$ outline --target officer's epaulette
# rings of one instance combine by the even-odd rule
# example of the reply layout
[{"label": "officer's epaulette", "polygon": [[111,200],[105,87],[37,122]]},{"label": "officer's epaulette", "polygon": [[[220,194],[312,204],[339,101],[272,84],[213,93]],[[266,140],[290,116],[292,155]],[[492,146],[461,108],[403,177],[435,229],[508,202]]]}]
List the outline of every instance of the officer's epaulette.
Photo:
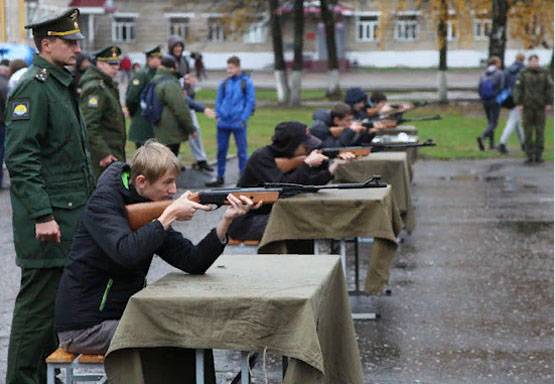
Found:
[{"label": "officer's epaulette", "polygon": [[36,79],[42,82],[45,82],[47,79],[49,74],[47,69],[45,68],[39,68],[35,76]]}]

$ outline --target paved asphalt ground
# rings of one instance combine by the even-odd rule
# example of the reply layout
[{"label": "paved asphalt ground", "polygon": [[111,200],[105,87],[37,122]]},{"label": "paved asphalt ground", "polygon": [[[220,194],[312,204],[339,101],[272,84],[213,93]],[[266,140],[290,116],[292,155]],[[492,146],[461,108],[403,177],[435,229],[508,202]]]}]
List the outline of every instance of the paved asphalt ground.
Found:
[{"label": "paved asphalt ground", "polygon": [[[471,383],[475,384],[508,383],[553,384],[553,163],[530,167],[513,158],[476,161],[419,161],[416,166],[413,194],[417,215],[417,230],[401,245],[391,279],[392,296],[379,296],[376,301],[381,317],[378,321],[359,321],[355,323],[366,383],[398,384],[411,383]],[[0,251],[3,256],[0,272],[0,381],[4,380],[9,332],[14,300],[19,286],[19,269],[15,267],[11,228],[9,192],[5,189],[0,191]],[[221,211],[199,214],[192,222],[178,225],[188,238],[198,241],[221,216]],[[237,366],[235,354],[219,352],[216,356],[220,382],[228,382],[232,374],[224,372]],[[267,360],[269,383],[278,382],[280,365],[274,355]],[[172,269],[156,258],[149,276],[151,282]],[[254,383],[265,383],[260,363],[255,370]],[[201,180],[189,170],[188,183],[201,187]],[[230,172],[236,168],[236,161],[230,161]],[[235,178],[231,175],[228,180],[231,185]]]}]

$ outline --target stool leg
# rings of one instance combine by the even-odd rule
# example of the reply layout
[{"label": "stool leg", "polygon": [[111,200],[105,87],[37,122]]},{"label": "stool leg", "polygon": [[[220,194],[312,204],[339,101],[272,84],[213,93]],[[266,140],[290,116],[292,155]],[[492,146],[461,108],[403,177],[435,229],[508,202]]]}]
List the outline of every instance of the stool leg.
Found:
[{"label": "stool leg", "polygon": [[250,375],[249,356],[249,352],[243,351],[241,353],[241,384],[250,384]]},{"label": "stool leg", "polygon": [[283,356],[282,359],[282,383],[285,378],[286,373],[288,365],[288,358],[285,356]]},{"label": "stool leg", "polygon": [[55,369],[53,365],[49,364],[47,364],[47,384],[55,384]]},{"label": "stool leg", "polygon": [[73,375],[73,371],[74,367],[73,364],[70,364],[66,366],[65,371],[65,380],[66,384],[73,384],[74,380]]},{"label": "stool leg", "polygon": [[204,384],[205,382],[204,367],[204,350],[200,349],[196,349],[195,352],[196,377],[196,384]]},{"label": "stool leg", "polygon": [[359,274],[360,272],[359,267],[360,269],[359,260],[359,239],[357,236],[354,240],[355,266],[355,291],[358,292],[360,291],[360,281],[359,283],[360,278]]}]

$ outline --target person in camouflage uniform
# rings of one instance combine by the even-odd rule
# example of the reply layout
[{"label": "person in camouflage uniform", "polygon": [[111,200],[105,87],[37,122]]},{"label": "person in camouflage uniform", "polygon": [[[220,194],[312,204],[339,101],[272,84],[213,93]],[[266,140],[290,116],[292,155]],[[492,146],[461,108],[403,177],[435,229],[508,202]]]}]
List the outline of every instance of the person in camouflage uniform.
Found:
[{"label": "person in camouflage uniform", "polygon": [[13,222],[13,233],[17,264],[21,269],[21,285],[16,299],[11,328],[6,379],[6,384],[46,384],[46,357],[57,348],[58,343],[54,326],[54,303],[59,281],[63,271],[81,213],[94,186],[84,122],[80,113],[72,75],[64,66],[76,64],[76,55],[80,53],[79,41],[85,37],[80,33],[78,9],[72,9],[60,15],[25,27],[33,29],[33,38],[39,53],[33,57],[33,64],[23,76],[7,100],[6,117],[6,162],[11,178],[10,192]]},{"label": "person in camouflage uniform", "polygon": [[144,144],[145,141],[154,137],[153,127],[150,122],[145,119],[141,114],[140,97],[141,92],[144,88],[154,77],[158,68],[161,63],[161,47],[159,46],[145,52],[146,58],[146,66],[135,75],[128,86],[126,94],[126,106],[131,118],[131,123],[129,131],[129,140],[135,142],[137,148]]},{"label": "person in camouflage uniform", "polygon": [[95,64],[87,69],[80,82],[81,93],[80,98],[80,105],[85,121],[90,141],[91,160],[96,179],[108,165],[115,161],[125,161],[125,145],[126,139],[125,120],[119,100],[119,92],[117,83],[113,80],[118,71],[121,48],[114,46],[110,46],[94,54]]},{"label": "person in camouflage uniform", "polygon": [[549,106],[553,104],[552,81],[548,72],[539,66],[539,57],[536,55],[531,55],[528,60],[528,64],[527,68],[521,71],[518,76],[513,91],[513,98],[516,105],[522,109],[522,115],[525,137],[525,149],[527,156],[526,163],[530,164],[534,162],[543,163],[544,136],[545,120],[545,111]]}]

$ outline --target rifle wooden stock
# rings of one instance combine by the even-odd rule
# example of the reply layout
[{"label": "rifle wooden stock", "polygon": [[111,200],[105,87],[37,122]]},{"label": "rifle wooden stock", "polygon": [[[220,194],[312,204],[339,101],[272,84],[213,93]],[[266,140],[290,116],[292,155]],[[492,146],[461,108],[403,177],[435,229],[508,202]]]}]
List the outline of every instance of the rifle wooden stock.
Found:
[{"label": "rifle wooden stock", "polygon": [[345,147],[325,148],[321,150],[321,153],[330,158],[334,158],[338,157],[341,153],[352,153],[356,157],[364,157],[370,154],[372,148],[368,147],[358,146],[356,147]]},{"label": "rifle wooden stock", "polygon": [[[279,197],[279,191],[270,189],[266,190],[262,189],[247,189],[243,191],[239,190],[235,191],[229,191],[225,190],[219,191],[218,190],[195,193],[191,196],[191,200],[201,204],[210,204],[223,205],[228,204],[227,200],[227,196],[231,194],[238,198],[244,196],[252,200],[255,204],[261,201],[264,204],[270,204],[275,202]],[[174,202],[173,200],[163,200],[165,201],[147,202],[126,205],[126,211],[130,228],[134,231],[146,224],[160,217],[164,210]]]}]

